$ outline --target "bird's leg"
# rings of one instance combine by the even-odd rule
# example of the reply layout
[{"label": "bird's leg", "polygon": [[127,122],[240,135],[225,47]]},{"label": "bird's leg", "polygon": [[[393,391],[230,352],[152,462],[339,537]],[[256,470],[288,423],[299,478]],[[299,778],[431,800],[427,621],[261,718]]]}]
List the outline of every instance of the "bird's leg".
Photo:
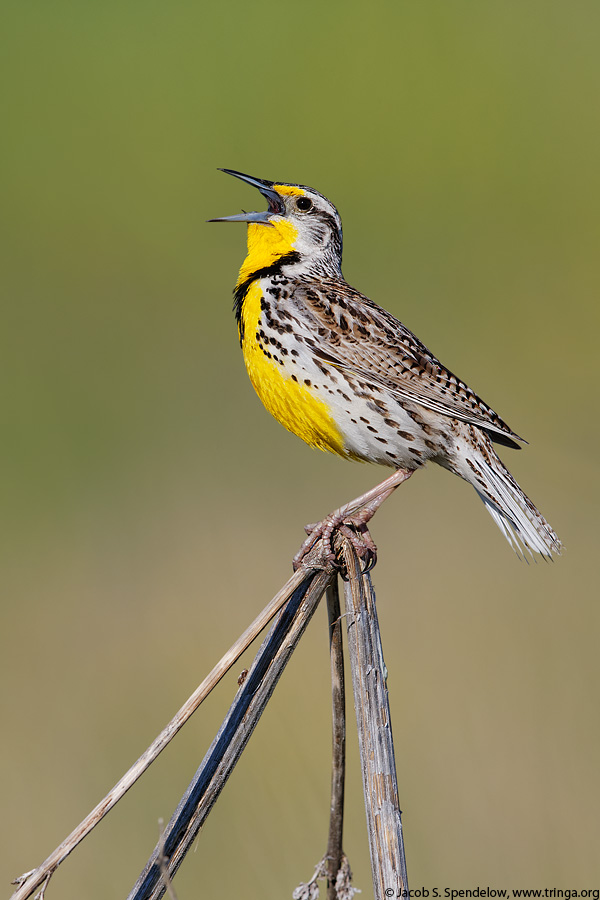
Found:
[{"label": "bird's leg", "polygon": [[333,537],[336,530],[340,530],[352,543],[360,558],[366,561],[365,571],[369,571],[376,562],[377,550],[369,532],[367,524],[381,505],[394,491],[397,487],[411,476],[414,470],[398,469],[381,483],[357,498],[345,504],[324,518],[321,522],[305,526],[305,530],[309,535],[294,558],[293,563],[295,571],[300,567],[305,556],[321,537],[325,542],[327,559],[332,563],[336,560],[333,544]]}]

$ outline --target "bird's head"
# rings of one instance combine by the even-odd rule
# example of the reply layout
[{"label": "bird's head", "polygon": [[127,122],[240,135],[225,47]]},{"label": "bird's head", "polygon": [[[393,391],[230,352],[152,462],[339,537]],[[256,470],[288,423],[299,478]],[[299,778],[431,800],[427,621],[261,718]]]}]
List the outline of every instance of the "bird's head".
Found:
[{"label": "bird's head", "polygon": [[268,209],[263,212],[244,212],[235,215],[212,219],[208,221],[246,222],[248,227],[248,254],[240,273],[240,281],[257,272],[266,270],[276,264],[281,264],[281,269],[293,270],[295,275],[310,274],[336,276],[341,275],[342,239],[342,228],[340,216],[333,204],[317,191],[305,186],[269,181],[252,177],[229,169],[221,169],[226,173],[234,176],[257,188],[268,201]]}]

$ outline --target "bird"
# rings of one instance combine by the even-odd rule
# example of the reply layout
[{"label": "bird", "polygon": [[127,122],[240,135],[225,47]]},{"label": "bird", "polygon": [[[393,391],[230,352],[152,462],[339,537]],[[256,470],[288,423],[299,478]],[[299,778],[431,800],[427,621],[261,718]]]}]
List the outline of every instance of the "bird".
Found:
[{"label": "bird", "polygon": [[232,169],[219,170],[256,188],[267,201],[268,209],[209,219],[213,222],[241,222],[247,224],[247,255],[241,266],[234,291],[234,308],[240,344],[249,378],[264,406],[283,426],[310,445],[346,458],[391,467],[395,471],[379,485],[307,528],[308,536],[293,562],[296,569],[321,537],[325,540],[328,558],[334,561],[333,534],[339,528],[350,538],[370,569],[376,559],[376,548],[366,526],[377,508],[401,484],[429,462],[435,462],[472,485],[506,539],[521,558],[535,554],[547,559],[562,551],[560,539],[508,471],[494,449],[494,444],[518,450],[524,441],[468,385],[448,370],[400,320],[347,283],[342,273],[342,222],[337,209],[324,195],[306,185],[255,178]]}]

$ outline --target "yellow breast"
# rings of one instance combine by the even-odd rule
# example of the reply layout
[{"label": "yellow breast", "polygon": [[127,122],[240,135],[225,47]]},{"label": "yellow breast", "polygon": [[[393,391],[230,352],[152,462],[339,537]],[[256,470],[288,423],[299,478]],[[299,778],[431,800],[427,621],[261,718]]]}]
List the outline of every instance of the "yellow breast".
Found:
[{"label": "yellow breast", "polygon": [[297,382],[283,370],[282,366],[266,355],[259,345],[256,336],[261,310],[260,305],[262,294],[259,280],[252,283],[244,299],[241,312],[242,322],[242,346],[245,363],[252,384],[265,407],[284,427],[298,436],[311,446],[337,453],[347,457],[342,436],[324,402],[313,394],[308,387]]}]

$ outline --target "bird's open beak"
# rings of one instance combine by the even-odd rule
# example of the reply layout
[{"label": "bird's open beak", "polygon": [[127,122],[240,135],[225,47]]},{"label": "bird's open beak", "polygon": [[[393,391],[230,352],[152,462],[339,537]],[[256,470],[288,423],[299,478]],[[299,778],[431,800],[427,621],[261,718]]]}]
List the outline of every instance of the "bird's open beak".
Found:
[{"label": "bird's open beak", "polygon": [[230,169],[221,169],[219,170],[236,177],[257,188],[267,200],[269,205],[268,211],[260,212],[244,212],[231,216],[209,219],[208,222],[240,222],[270,224],[269,220],[271,216],[281,214],[286,210],[279,194],[273,188],[273,182],[252,177]]}]

